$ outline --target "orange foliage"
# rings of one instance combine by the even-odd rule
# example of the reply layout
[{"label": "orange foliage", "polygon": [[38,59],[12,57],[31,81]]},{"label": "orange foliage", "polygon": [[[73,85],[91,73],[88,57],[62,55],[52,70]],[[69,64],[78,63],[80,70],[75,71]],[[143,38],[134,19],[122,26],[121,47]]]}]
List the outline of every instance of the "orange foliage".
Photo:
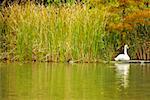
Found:
[{"label": "orange foliage", "polygon": [[115,24],[111,24],[111,28],[119,31],[127,30],[130,31],[134,29],[134,27],[140,24],[141,25],[150,25],[150,10],[146,10],[148,9],[144,10],[137,11],[126,16],[124,18],[123,22]]},{"label": "orange foliage", "polygon": [[119,3],[134,3],[132,2],[136,3],[139,3],[145,1],[143,0],[118,0]]},{"label": "orange foliage", "polygon": [[134,28],[130,25],[132,24],[124,23],[119,23],[117,24],[112,24],[111,27],[112,29],[120,31],[127,30],[132,30]]},{"label": "orange foliage", "polygon": [[144,0],[118,0],[119,4],[122,5],[131,5],[129,4],[134,5],[139,5],[139,3],[143,3]]},{"label": "orange foliage", "polygon": [[145,19],[150,18],[150,10],[146,9],[144,10],[142,10],[132,13],[125,17],[125,20],[128,21],[133,21],[134,19],[138,19],[141,18],[143,19],[147,18]]}]

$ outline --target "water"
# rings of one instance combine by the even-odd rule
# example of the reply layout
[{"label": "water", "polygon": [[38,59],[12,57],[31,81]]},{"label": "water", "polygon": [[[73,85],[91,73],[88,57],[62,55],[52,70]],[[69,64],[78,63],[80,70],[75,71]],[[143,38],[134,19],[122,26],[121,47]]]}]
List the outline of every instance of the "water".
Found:
[{"label": "water", "polygon": [[139,64],[114,64],[110,65],[104,64],[62,64],[41,63],[35,64],[0,64],[0,100],[150,100],[150,64],[141,65]]}]

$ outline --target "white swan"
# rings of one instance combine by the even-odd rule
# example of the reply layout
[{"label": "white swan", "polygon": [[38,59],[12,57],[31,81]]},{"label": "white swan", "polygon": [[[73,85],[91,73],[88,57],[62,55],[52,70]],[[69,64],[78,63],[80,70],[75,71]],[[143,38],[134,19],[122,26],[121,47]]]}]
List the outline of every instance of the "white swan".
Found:
[{"label": "white swan", "polygon": [[115,59],[114,57],[115,61],[124,60],[130,60],[130,58],[127,53],[127,49],[129,48],[128,45],[125,45],[124,48],[124,54],[119,54]]}]

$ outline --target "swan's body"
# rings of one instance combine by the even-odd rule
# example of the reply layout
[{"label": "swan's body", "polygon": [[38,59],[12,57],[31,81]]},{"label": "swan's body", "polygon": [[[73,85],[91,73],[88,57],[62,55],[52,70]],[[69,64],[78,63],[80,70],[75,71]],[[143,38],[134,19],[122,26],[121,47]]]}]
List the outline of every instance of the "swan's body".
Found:
[{"label": "swan's body", "polygon": [[124,54],[119,54],[115,59],[115,61],[124,60],[130,60],[130,58],[127,53],[128,45],[125,45],[124,48]]},{"label": "swan's body", "polygon": [[116,61],[123,60],[121,61],[126,60],[130,60],[130,57],[127,55],[123,54],[119,54],[115,59],[115,61]]}]

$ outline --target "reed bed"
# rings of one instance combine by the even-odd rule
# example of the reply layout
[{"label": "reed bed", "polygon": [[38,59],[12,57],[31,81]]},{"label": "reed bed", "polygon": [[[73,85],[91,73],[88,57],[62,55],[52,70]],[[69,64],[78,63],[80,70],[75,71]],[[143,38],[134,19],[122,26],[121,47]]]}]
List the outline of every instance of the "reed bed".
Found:
[{"label": "reed bed", "polygon": [[30,2],[24,5],[15,4],[6,8],[2,8],[2,13],[0,13],[0,27],[5,26],[5,31],[1,30],[1,36],[3,33],[3,39],[2,44],[7,48],[1,48],[1,59],[5,59],[9,61],[43,61],[62,62],[70,60],[75,60],[81,62],[95,62],[100,59],[104,59],[104,54],[105,54],[103,37],[105,33],[105,19],[107,11],[104,7],[99,8],[95,8],[89,9],[89,7],[85,5],[81,5],[79,4],[58,6],[52,5],[46,7],[40,5],[36,5]]},{"label": "reed bed", "polygon": [[[116,23],[122,22],[122,18],[120,13],[109,12],[113,5],[117,6],[116,0],[107,3],[107,6],[103,3],[99,1],[90,0],[87,3],[86,0],[82,1],[82,3],[76,3],[76,0],[68,0],[67,3],[60,2],[59,0],[55,0],[55,2],[50,4],[46,6],[38,4],[34,2],[27,2],[24,4],[17,4],[9,5],[6,7],[1,7],[0,16],[0,60],[5,61],[20,61],[24,62],[29,61],[59,62],[65,62],[71,60],[78,62],[98,62],[104,60],[112,60],[117,54],[121,53],[124,44],[130,45],[129,54],[132,59],[140,59],[149,60],[150,58],[149,24],[144,24],[149,22],[149,15],[148,10],[134,9],[133,13],[127,13],[128,16],[126,18],[125,23],[137,21],[134,19],[139,19],[139,16],[142,20],[144,19],[145,21],[132,25],[134,26],[132,30],[129,29],[132,27],[127,27],[128,30],[125,30],[125,24],[121,24],[124,26],[118,28]],[[115,28],[110,27],[112,22]],[[112,15],[116,15],[113,17]]]}]

